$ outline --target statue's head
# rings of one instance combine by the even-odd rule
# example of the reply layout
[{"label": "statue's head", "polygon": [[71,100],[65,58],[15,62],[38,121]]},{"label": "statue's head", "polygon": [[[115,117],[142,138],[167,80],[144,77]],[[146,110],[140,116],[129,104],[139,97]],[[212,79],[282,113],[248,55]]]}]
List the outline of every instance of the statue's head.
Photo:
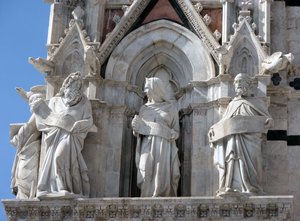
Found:
[{"label": "statue's head", "polygon": [[59,92],[58,95],[63,97],[66,105],[68,106],[72,106],[76,104],[81,100],[82,96],[82,78],[80,72],[76,72],[72,73],[65,79]]},{"label": "statue's head", "polygon": [[167,101],[165,89],[163,82],[160,78],[154,77],[150,77],[152,78],[146,78],[145,84],[144,91],[147,95],[149,103],[150,102],[157,103]]},{"label": "statue's head", "polygon": [[234,84],[235,88],[236,96],[247,96],[249,90],[251,86],[251,81],[250,77],[246,74],[242,73],[239,73],[234,79]]}]

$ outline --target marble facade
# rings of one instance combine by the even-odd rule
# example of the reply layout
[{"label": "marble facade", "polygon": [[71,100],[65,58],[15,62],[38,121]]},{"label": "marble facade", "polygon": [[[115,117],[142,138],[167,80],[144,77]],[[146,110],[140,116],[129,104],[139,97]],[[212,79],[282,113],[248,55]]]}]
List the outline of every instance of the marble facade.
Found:
[{"label": "marble facade", "polygon": [[[46,100],[50,100],[59,90],[65,78],[71,73],[78,71],[82,73],[83,91],[91,103],[94,123],[96,130],[88,133],[85,139],[82,154],[87,165],[90,185],[90,199],[79,199],[59,201],[40,201],[33,199],[23,201],[3,200],[9,220],[27,218],[33,214],[35,220],[42,219],[46,207],[46,219],[64,219],[111,220],[132,220],[169,218],[173,220],[204,220],[208,218],[219,220],[225,217],[231,220],[240,220],[248,217],[248,207],[251,214],[251,220],[297,220],[300,216],[300,193],[297,187],[300,182],[300,167],[298,161],[300,156],[299,109],[300,68],[299,41],[300,20],[299,7],[287,7],[283,1],[201,0],[79,0],[65,1],[47,0],[51,5],[50,22],[47,44],[48,58],[30,58],[29,62],[41,72],[46,74]],[[219,183],[218,169],[213,165],[213,150],[210,146],[207,134],[211,126],[219,121],[231,100],[235,96],[233,82],[236,75],[241,72],[247,74],[251,79],[251,95],[257,97],[268,107],[274,122],[268,133],[262,135],[263,177],[261,185],[267,196],[232,198],[215,198]],[[132,132],[131,121],[145,102],[144,86],[146,77],[152,77],[161,66],[169,73],[162,78],[170,84],[175,97],[176,108],[179,113],[180,136],[176,142],[180,164],[180,180],[176,198],[138,199],[140,193],[136,183],[135,151],[136,139]],[[46,152],[45,143],[41,142],[39,161],[43,162]],[[291,52],[295,58],[281,65],[281,58]],[[12,125],[11,134],[16,134],[18,126]],[[281,52],[277,62],[272,56],[276,52]],[[142,212],[140,204],[146,208],[148,212]],[[239,213],[234,215],[240,202]],[[136,211],[143,216],[135,217]],[[259,207],[263,211],[261,216]]]}]

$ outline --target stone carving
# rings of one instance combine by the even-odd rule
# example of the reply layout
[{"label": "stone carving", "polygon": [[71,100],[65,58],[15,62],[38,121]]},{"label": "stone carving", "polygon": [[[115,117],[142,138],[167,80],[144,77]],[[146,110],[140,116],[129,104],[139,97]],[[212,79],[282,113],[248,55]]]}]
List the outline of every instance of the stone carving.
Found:
[{"label": "stone carving", "polygon": [[286,54],[284,54],[281,52],[276,52],[269,56],[262,61],[261,74],[270,74],[277,73],[280,71],[284,70],[288,70],[288,72],[291,68],[292,61],[294,60],[294,56],[290,53]]},{"label": "stone carving", "polygon": [[112,19],[116,26],[119,22],[120,22],[121,18],[119,15],[115,14]]},{"label": "stone carving", "polygon": [[[16,131],[13,136],[10,142],[13,146],[17,147],[17,151],[12,169],[12,173],[11,188],[17,199],[31,199],[35,197],[37,188],[38,168],[39,158],[40,154],[41,138],[41,132],[37,130],[36,125],[35,118],[32,114],[28,122],[19,127],[12,128],[12,131]],[[16,88],[18,93],[24,98],[28,101],[38,98],[45,99],[45,88],[42,86],[36,86],[32,88],[30,92],[26,92],[21,88]]]},{"label": "stone carving", "polygon": [[216,29],[213,34],[213,35],[218,42],[221,38],[222,36],[222,34]]},{"label": "stone carving", "polygon": [[44,141],[46,148],[46,153],[43,162],[38,182],[37,193],[37,198],[50,197],[64,197],[89,196],[89,181],[87,173],[87,167],[81,153],[86,135],[91,128],[93,124],[91,105],[89,101],[82,91],[82,81],[79,71],[69,75],[65,80],[57,96],[51,98],[48,105],[41,98],[33,98],[30,102],[31,109],[35,117],[37,129],[44,133]]},{"label": "stone carving", "polygon": [[87,46],[85,47],[84,62],[87,66],[87,74],[95,76],[98,72],[100,68],[100,64],[96,54],[92,46]]},{"label": "stone carving", "polygon": [[136,161],[136,165],[138,169],[137,182],[138,186],[141,190],[141,197],[152,197],[175,196],[177,195],[177,188],[180,175],[179,167],[180,165],[177,153],[177,149],[175,141],[179,136],[179,126],[178,113],[174,105],[167,100],[163,82],[158,77],[153,77],[151,78],[146,78],[145,89],[148,99],[147,103],[141,107],[139,114],[133,118],[132,123],[133,132],[137,137]]},{"label": "stone carving", "polygon": [[54,63],[52,61],[43,59],[39,57],[40,58],[35,59],[31,57],[29,57],[28,60],[29,63],[33,65],[36,69],[42,73],[48,73],[53,71],[54,67]]},{"label": "stone carving", "polygon": [[8,216],[9,220],[16,220],[20,219],[31,220],[38,220],[42,219],[51,220],[62,220],[66,219],[71,220],[134,220],[138,221],[147,220],[209,220],[223,220],[227,219],[240,220],[246,219],[251,220],[292,220],[291,215],[293,212],[293,198],[280,196],[276,198],[272,197],[266,197],[267,203],[262,203],[260,197],[246,197],[242,200],[239,198],[224,198],[217,201],[212,201],[210,197],[198,197],[175,199],[177,198],[140,198],[133,200],[129,198],[112,198],[108,200],[103,198],[92,199],[54,200],[53,202],[45,201],[33,201],[29,204],[24,204],[21,209],[17,207],[14,201],[5,201],[5,209]]},{"label": "stone carving", "polygon": [[272,120],[265,104],[258,98],[248,96],[251,82],[249,77],[244,74],[239,74],[235,77],[234,81],[236,96],[229,104],[221,120],[210,128],[209,133],[209,140],[211,144],[215,149],[214,156],[214,160],[219,172],[219,190],[217,191],[217,195],[229,194],[234,192],[252,194],[262,194],[263,192],[261,185],[262,165],[261,146],[262,136],[272,124]]},{"label": "stone carving", "polygon": [[203,18],[204,21],[207,26],[209,26],[212,20],[211,18],[207,13]]},{"label": "stone carving", "polygon": [[203,9],[203,5],[199,2],[198,2],[193,5],[197,13],[200,14]]}]

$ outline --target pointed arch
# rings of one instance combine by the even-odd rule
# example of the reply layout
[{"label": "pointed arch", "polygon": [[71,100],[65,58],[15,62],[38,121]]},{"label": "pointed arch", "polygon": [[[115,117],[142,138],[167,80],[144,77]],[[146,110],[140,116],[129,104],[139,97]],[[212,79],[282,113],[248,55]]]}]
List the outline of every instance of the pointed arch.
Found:
[{"label": "pointed arch", "polygon": [[187,29],[176,23],[166,20],[158,20],[144,25],[127,35],[114,50],[109,58],[105,74],[105,78],[120,81],[126,81],[132,84],[142,86],[142,81],[150,72],[155,66],[163,65],[172,72],[174,78],[182,87],[191,81],[203,81],[215,76],[214,63],[209,53],[201,40],[197,36]]}]

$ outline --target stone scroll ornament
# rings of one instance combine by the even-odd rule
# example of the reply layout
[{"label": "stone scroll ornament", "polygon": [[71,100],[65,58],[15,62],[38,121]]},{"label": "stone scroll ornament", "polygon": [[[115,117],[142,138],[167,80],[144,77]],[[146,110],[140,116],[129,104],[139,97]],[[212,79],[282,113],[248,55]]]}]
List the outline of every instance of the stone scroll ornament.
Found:
[{"label": "stone scroll ornament", "polygon": [[48,105],[44,100],[37,98],[30,101],[31,110],[35,118],[36,126],[39,131],[43,133],[43,137],[46,151],[44,158],[42,160],[37,186],[37,198],[41,199],[55,197],[63,198],[84,197],[89,197],[90,186],[87,167],[81,152],[83,148],[85,138],[87,134],[93,126],[93,122],[91,104],[82,91],[82,79],[79,71],[71,74],[65,79],[61,88],[58,94],[50,99]]},{"label": "stone scroll ornament", "polygon": [[214,162],[219,171],[219,188],[216,195],[241,193],[253,195],[259,195],[263,194],[263,190],[261,186],[262,170],[262,155],[261,150],[262,134],[267,132],[268,128],[272,126],[273,121],[268,111],[266,104],[259,98],[248,96],[251,80],[246,74],[240,74],[235,77],[234,82],[236,96],[229,104],[221,120],[210,128],[208,135],[210,144],[214,149]]},{"label": "stone scroll ornament", "polygon": [[145,88],[144,90],[147,95],[148,99],[147,103],[141,107],[139,114],[134,117],[132,121],[132,126],[134,135],[137,136],[136,159],[137,173],[137,184],[141,191],[141,197],[156,197],[177,196],[177,191],[178,183],[180,176],[180,172],[179,170],[180,164],[177,152],[178,150],[175,141],[179,136],[179,122],[177,109],[167,98],[164,83],[160,78],[154,77],[146,78]]},{"label": "stone scroll ornament", "polygon": [[[41,142],[41,132],[37,129],[34,115],[32,115],[29,120],[29,121],[23,124],[17,124],[11,125],[11,138],[10,143],[17,148],[12,170],[12,176],[11,185],[12,191],[16,196],[17,199],[30,199],[35,198],[37,190],[38,174],[38,168],[40,154]],[[45,99],[45,86],[36,86],[31,88],[31,89],[28,93],[21,88],[16,88],[17,92],[29,103],[32,99]]]}]

